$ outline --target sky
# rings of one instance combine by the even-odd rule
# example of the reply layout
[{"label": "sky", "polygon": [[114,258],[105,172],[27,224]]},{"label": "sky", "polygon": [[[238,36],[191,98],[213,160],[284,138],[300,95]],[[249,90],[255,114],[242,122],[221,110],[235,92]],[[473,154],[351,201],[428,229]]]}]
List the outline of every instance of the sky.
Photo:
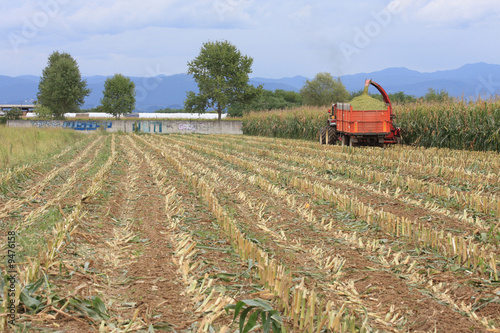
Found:
[{"label": "sky", "polygon": [[122,74],[126,76],[151,76],[187,73],[187,63],[198,55],[204,42],[226,40],[237,47],[242,53],[254,59],[250,77],[280,78],[300,75],[311,78],[318,73],[327,72],[335,76],[372,72],[391,67],[404,67],[422,72],[430,72],[457,68],[469,63],[483,62],[500,65],[500,44],[497,39],[500,28],[500,0],[318,0],[314,1],[282,0],[259,1],[253,0],[118,0],[41,0],[0,1],[1,18],[0,23],[0,74],[9,76],[32,75],[40,76],[50,54],[55,51],[70,53],[77,60],[82,76]]}]

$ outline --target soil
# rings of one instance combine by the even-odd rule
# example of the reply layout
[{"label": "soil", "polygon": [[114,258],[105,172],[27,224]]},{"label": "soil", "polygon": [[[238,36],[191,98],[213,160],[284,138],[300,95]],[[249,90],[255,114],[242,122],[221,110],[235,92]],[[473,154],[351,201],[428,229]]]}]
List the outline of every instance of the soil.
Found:
[{"label": "soil", "polygon": [[[187,287],[176,263],[176,233],[188,233],[197,244],[192,260],[200,263],[199,271],[193,272],[199,283],[204,276],[214,279],[214,288],[235,301],[263,296],[276,306],[275,298],[266,294],[248,263],[241,260],[218,225],[209,205],[192,186],[188,175],[179,173],[162,152],[176,159],[183,167],[209,182],[218,200],[246,235],[289,270],[296,282],[303,279],[307,288],[317,290],[323,301],[332,300],[339,307],[345,302],[354,314],[367,310],[370,326],[381,331],[408,332],[486,332],[485,326],[441,298],[446,296],[454,302],[478,307],[476,315],[494,321],[500,317],[500,303],[494,299],[499,285],[490,282],[486,274],[451,267],[445,258],[425,249],[415,250],[415,245],[393,235],[386,234],[334,208],[333,204],[287,185],[279,183],[262,173],[262,178],[286,191],[286,196],[277,194],[251,181],[251,176],[259,173],[257,167],[276,169],[284,173],[341,188],[365,203],[414,220],[427,215],[438,216],[421,208],[390,199],[357,186],[336,183],[308,168],[302,173],[291,164],[275,162],[246,152],[235,142],[248,141],[254,146],[265,145],[266,139],[223,137],[224,148],[218,138],[184,136],[138,136],[115,135],[117,156],[97,195],[83,200],[82,217],[60,255],[61,263],[54,264],[47,272],[54,292],[61,297],[76,297],[80,299],[101,298],[109,316],[103,323],[110,330],[114,327],[146,332],[149,327],[169,327],[177,332],[194,332],[208,314],[196,312],[201,299],[186,292]],[[48,309],[35,315],[22,314],[18,322],[30,325],[33,331],[45,329],[67,332],[98,332],[101,322],[70,308],[58,312]],[[56,196],[67,178],[82,168],[89,159],[84,159],[69,168],[40,192],[40,201],[23,206],[8,218],[8,226],[18,223],[20,218]],[[64,213],[69,213],[91,185],[92,178],[105,161],[98,162],[94,153],[90,152],[85,156],[96,159],[84,178],[58,203]],[[171,227],[165,205],[165,189],[176,190],[176,199],[182,211],[177,229]],[[354,233],[365,240],[382,239],[393,254],[377,252],[343,237]],[[383,263],[382,257],[392,260],[399,251],[415,260],[420,280],[405,271],[410,264]],[[333,274],[321,261],[330,256],[338,256],[346,260],[339,274]],[[1,199],[3,204],[43,178],[42,173],[27,181],[18,183],[18,189]],[[440,216],[440,228],[455,228],[469,234],[473,230],[459,221]],[[222,315],[211,325],[216,331],[231,324],[232,315]],[[254,167],[246,168],[232,162],[231,151]],[[306,209],[316,218],[315,222],[308,221],[298,209]],[[334,222],[328,230],[319,222],[322,218]],[[290,331],[295,331],[291,322],[283,317]],[[110,149],[107,144],[95,146],[97,150]],[[48,228],[42,236],[50,240],[51,232]],[[430,288],[430,283],[441,288],[437,293]],[[151,162],[157,163],[162,172],[156,172]],[[217,156],[209,151],[228,154]]]}]

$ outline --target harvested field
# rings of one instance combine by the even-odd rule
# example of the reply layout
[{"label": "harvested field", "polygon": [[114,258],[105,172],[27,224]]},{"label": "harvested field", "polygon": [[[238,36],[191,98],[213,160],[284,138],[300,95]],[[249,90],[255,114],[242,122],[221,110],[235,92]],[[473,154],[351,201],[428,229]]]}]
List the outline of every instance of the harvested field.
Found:
[{"label": "harvested field", "polygon": [[[500,158],[497,153],[392,147],[388,149],[324,146],[308,141],[243,136],[151,135],[120,134],[88,137],[59,153],[58,158],[49,158],[9,178],[0,173],[0,228],[2,235],[2,272],[9,272],[7,236],[15,232],[15,269],[17,273],[15,326],[30,331],[91,332],[137,332],[160,331],[183,332],[236,332],[238,325],[223,307],[241,300],[262,298],[278,311],[288,332],[493,332],[500,327],[500,282],[498,276],[500,232]],[[0,325],[8,326],[7,282],[3,291]]]}]

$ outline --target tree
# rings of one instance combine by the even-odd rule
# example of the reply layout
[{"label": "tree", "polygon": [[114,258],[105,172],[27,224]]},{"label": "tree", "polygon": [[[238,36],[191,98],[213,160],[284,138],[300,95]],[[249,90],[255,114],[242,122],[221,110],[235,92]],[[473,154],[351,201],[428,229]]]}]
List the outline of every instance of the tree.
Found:
[{"label": "tree", "polygon": [[47,66],[43,71],[37,93],[38,103],[50,109],[54,118],[63,118],[65,113],[77,111],[81,105],[83,105],[85,96],[89,95],[91,90],[87,88],[86,80],[82,80],[77,63],[68,53],[60,53],[57,51],[50,55]]},{"label": "tree", "polygon": [[300,89],[300,93],[302,96],[303,104],[314,106],[328,106],[335,102],[345,102],[349,99],[350,95],[339,78],[335,80],[330,73],[322,72],[324,73],[318,73],[312,81],[307,80],[304,86]]},{"label": "tree", "polygon": [[415,102],[416,101],[416,97],[412,95],[405,94],[404,92],[400,91],[392,94],[389,94],[389,97],[392,103],[397,103],[402,104]]},{"label": "tree", "polygon": [[277,109],[285,109],[300,106],[302,103],[302,98],[299,92],[287,91],[281,89],[277,89],[274,91],[263,89],[250,103],[233,103],[228,109],[228,114],[233,117],[241,117],[245,113],[251,111],[259,111]]},{"label": "tree", "polygon": [[115,74],[112,78],[107,78],[104,85],[105,89],[103,92],[103,97],[101,100],[104,112],[112,114],[117,118],[122,114],[131,113],[135,106],[135,84],[129,78],[124,76],[121,74]]},{"label": "tree", "polygon": [[210,108],[217,110],[219,121],[221,118],[222,112],[234,103],[238,102],[243,103],[250,101],[257,96],[261,86],[256,88],[248,84],[249,79],[248,74],[252,72],[251,68],[253,59],[241,53],[234,45],[227,41],[217,41],[204,43],[197,58],[188,63],[188,74],[192,74],[198,85],[199,93],[188,92],[184,105],[186,111],[203,113]]},{"label": "tree", "polygon": [[101,105],[97,105],[97,106],[87,109],[80,109],[80,113],[106,113],[103,106]]},{"label": "tree", "polygon": [[5,118],[8,120],[13,120],[20,119],[22,115],[22,112],[20,108],[16,107],[12,108],[12,109],[5,111]]},{"label": "tree", "polygon": [[452,98],[451,98],[449,94],[446,90],[442,89],[438,92],[434,89],[433,88],[429,88],[427,92],[423,97],[424,100],[428,102],[442,102],[451,101]]},{"label": "tree", "polygon": [[167,108],[157,110],[153,113],[185,113],[187,112],[183,109],[181,109],[171,108],[167,107]]},{"label": "tree", "polygon": [[43,119],[51,119],[53,116],[51,109],[48,108],[48,107],[37,104],[34,111],[38,118]]}]

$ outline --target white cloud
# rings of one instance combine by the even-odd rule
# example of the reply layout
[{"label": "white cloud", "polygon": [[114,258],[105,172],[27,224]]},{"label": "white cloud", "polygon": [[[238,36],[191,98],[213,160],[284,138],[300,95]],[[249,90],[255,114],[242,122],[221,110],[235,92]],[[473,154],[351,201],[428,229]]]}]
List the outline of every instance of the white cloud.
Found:
[{"label": "white cloud", "polygon": [[[166,74],[186,72],[186,62],[195,58],[205,41],[226,39],[234,44],[244,53],[254,58],[254,75],[269,77],[289,76],[298,74],[312,77],[319,72],[328,71],[335,75],[399,66],[424,70],[450,66],[450,57],[453,57],[453,66],[475,61],[498,62],[499,48],[493,42],[500,27],[500,2],[496,0],[318,0],[313,2],[304,0],[276,0],[265,2],[250,0],[28,0],[24,1],[6,1],[2,6],[2,18],[0,25],[0,75],[38,74],[46,64],[47,58],[54,50],[70,52],[77,60],[84,75],[123,73],[125,75],[148,75],[147,68],[160,66]],[[348,63],[339,47],[343,43],[356,46],[359,50]],[[16,53],[9,38],[13,33],[22,38]],[[361,33],[368,36],[369,41],[362,47],[355,43]],[[35,32],[25,28],[36,18],[40,19]],[[467,54],[463,49],[463,39],[468,41]],[[476,51],[487,44],[489,48],[480,53]],[[50,19],[42,23],[44,15]]]},{"label": "white cloud", "polygon": [[483,24],[485,20],[486,20],[500,16],[500,2],[497,0],[431,0],[423,5],[416,11],[415,15],[418,19],[431,24],[467,27],[472,24]]},{"label": "white cloud", "polygon": [[190,1],[176,0],[143,0],[139,2],[135,0],[106,1],[90,0],[44,0],[34,1],[30,0],[16,5],[9,4],[2,8],[2,18],[0,24],[0,41],[6,38],[8,44],[8,36],[14,34],[32,40],[44,34],[67,38],[69,40],[80,40],[101,34],[119,34],[126,31],[138,30],[149,27],[168,27],[188,29],[197,28],[209,29],[218,28],[229,29],[250,27],[254,21],[249,13],[255,5],[254,0],[194,0]]},{"label": "white cloud", "polygon": [[307,19],[307,20],[311,18],[312,8],[312,6],[311,5],[307,5],[300,8],[300,9],[294,12],[290,15],[290,18],[295,19],[303,20]]},{"label": "white cloud", "polygon": [[142,0],[139,6],[135,0],[126,0],[101,2],[95,1],[85,1],[72,13],[67,16],[66,21],[77,30],[83,33],[107,33],[114,34],[129,30],[141,29],[147,27],[201,28],[208,28],[241,27],[251,23],[251,18],[245,11],[253,1],[245,0],[219,0],[215,1],[201,0],[188,1],[176,0],[163,1],[157,0]]}]

